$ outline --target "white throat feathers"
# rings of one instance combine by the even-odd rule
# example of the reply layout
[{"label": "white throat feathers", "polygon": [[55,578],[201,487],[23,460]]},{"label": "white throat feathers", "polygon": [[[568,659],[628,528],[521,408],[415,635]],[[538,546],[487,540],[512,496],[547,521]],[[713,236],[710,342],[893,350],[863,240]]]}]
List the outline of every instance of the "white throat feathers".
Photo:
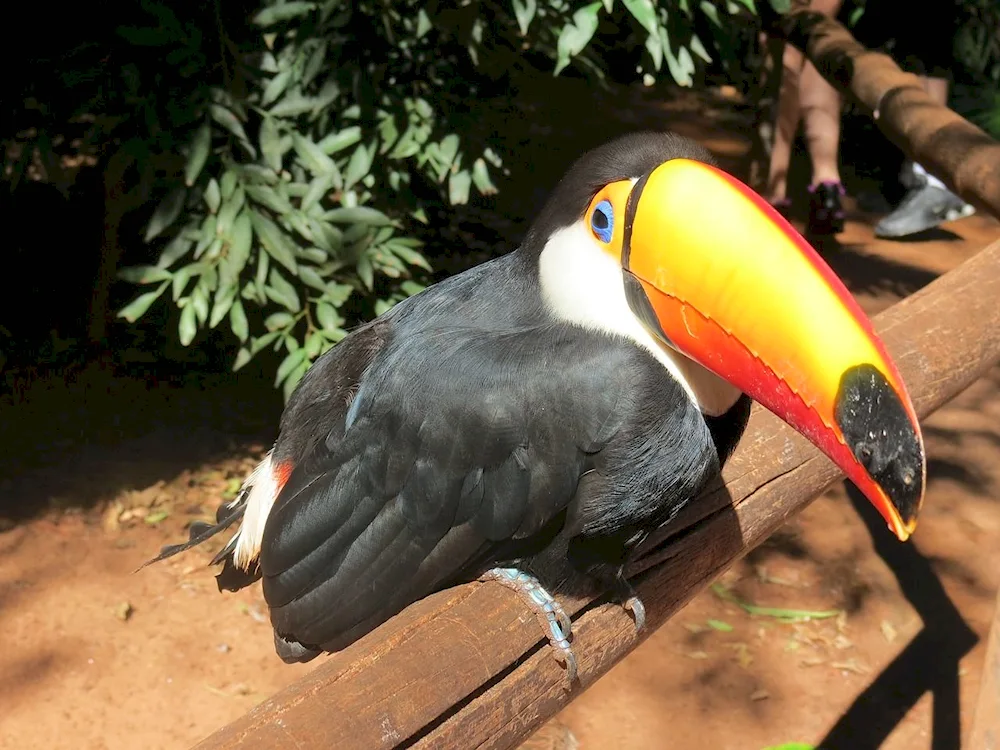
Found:
[{"label": "white throat feathers", "polygon": [[585,328],[627,338],[652,354],[680,384],[703,413],[710,416],[719,416],[731,409],[742,394],[738,389],[656,338],[634,314],[626,298],[621,269],[614,259],[600,248],[583,222],[577,222],[552,234],[540,255],[539,268],[542,292],[548,306],[559,318]]}]

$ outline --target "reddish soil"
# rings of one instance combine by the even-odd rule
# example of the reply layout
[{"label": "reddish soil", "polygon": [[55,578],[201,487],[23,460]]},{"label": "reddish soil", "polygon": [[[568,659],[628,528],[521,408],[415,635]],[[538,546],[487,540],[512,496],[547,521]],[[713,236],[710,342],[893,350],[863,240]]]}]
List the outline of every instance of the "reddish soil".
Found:
[{"label": "reddish soil", "polygon": [[[912,544],[899,545],[861,504],[857,511],[841,486],[819,499],[721,579],[727,591],[758,605],[814,610],[842,609],[840,616],[795,625],[749,614],[712,592],[705,592],[556,718],[534,741],[536,745],[589,748],[702,748],[752,750],[790,741],[820,743],[831,749],[881,746],[892,749],[957,748],[976,696],[985,633],[1000,580],[1000,370],[995,370],[925,422],[930,480],[924,514]],[[286,666],[275,657],[260,588],[220,596],[206,564],[218,546],[199,549],[134,574],[163,544],[183,539],[185,523],[211,513],[267,446],[264,440],[237,438],[210,415],[220,396],[211,389],[185,395],[185,413],[201,416],[196,429],[182,418],[123,443],[53,446],[38,468],[0,482],[5,503],[44,501],[47,510],[5,526],[0,533],[0,626],[8,644],[0,652],[0,748],[178,749],[182,750],[310,670],[310,665]],[[884,308],[956,265],[1000,234],[997,222],[977,216],[949,226],[916,243],[873,242],[870,226],[875,217],[855,213],[839,244],[824,251],[870,313]],[[119,415],[142,410],[151,399],[172,409],[169,399],[134,387],[104,398],[104,407]],[[724,153],[738,152],[740,143],[705,127],[698,133]]]}]

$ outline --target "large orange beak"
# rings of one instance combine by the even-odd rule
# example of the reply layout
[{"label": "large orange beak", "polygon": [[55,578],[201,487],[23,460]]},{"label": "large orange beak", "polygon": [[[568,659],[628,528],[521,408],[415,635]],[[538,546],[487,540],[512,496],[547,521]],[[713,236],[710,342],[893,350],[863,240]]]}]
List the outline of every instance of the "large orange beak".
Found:
[{"label": "large orange beak", "polygon": [[925,483],[926,463],[920,427],[904,383],[864,313],[835,274],[787,221],[741,182],[715,168],[696,161],[677,158],[660,165],[629,189],[620,245],[627,293],[632,310],[665,342],[765,406],[805,436],[834,461],[876,507],[898,537],[905,541],[915,528]]}]

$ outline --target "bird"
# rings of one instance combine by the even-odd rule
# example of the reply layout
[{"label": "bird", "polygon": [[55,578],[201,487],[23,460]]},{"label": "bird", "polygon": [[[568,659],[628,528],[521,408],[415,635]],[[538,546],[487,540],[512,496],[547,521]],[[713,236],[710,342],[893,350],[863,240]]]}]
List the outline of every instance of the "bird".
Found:
[{"label": "bird", "polygon": [[570,682],[577,676],[571,625],[559,599],[602,591],[630,612],[639,631],[646,611],[625,576],[626,567],[648,535],[677,516],[718,474],[746,428],[752,399],[779,416],[823,451],[867,497],[903,542],[914,531],[926,484],[926,457],[919,423],[900,373],[854,298],[814,249],[761,197],[718,166],[709,151],[690,139],[668,132],[643,131],[621,136],[585,153],[566,171],[516,249],[426,288],[356,329],[312,364],[286,404],[277,439],[232,502],[220,506],[215,524],[194,524],[187,542],[164,547],[152,563],[194,546],[239,522],[238,529],[215,559],[219,589],[235,591],[261,580],[279,658],[291,664],[343,649],[410,605],[437,591],[471,581],[493,581],[516,591],[536,616]]}]

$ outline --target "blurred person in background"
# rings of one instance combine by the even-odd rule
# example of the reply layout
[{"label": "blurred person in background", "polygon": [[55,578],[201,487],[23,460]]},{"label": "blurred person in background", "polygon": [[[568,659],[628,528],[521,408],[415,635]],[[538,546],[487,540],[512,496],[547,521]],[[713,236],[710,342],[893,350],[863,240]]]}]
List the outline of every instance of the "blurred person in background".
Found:
[{"label": "blurred person in background", "polygon": [[[799,50],[790,44],[784,44],[780,92],[774,140],[770,160],[766,196],[773,206],[788,218],[792,203],[787,194],[787,181],[792,149],[800,122],[803,124],[806,144],[812,167],[812,174],[809,188],[809,213],[807,223],[807,235],[827,235],[842,232],[844,225],[844,213],[840,200],[845,194],[839,171],[839,151],[841,108],[841,97]],[[812,0],[809,9],[830,16],[836,16],[842,5],[842,0]]]},{"label": "blurred person in background", "polygon": [[[837,91],[793,45],[784,45],[781,85],[774,142],[771,154],[766,195],[778,211],[788,217],[792,205],[787,193],[787,180],[793,144],[801,121],[812,169],[806,234],[827,235],[842,232],[845,223],[841,200],[846,193],[839,172],[839,148],[842,101]],[[854,24],[854,34],[864,46],[888,52],[902,69],[918,75],[932,101],[947,107],[954,57],[954,38],[964,13],[956,0],[934,0],[917,8],[906,0],[869,0],[849,6],[861,20]],[[904,238],[974,213],[974,209],[919,163],[906,160],[898,178],[907,191],[895,209],[876,224],[875,235],[880,238]],[[812,0],[809,9],[835,18],[843,10],[843,0]]]}]

